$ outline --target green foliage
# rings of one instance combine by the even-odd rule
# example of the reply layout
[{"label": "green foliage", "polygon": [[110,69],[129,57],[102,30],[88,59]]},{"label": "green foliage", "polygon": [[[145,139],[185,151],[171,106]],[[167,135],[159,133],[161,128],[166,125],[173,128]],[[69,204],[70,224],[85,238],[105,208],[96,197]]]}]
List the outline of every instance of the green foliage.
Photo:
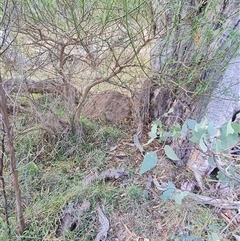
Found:
[{"label": "green foliage", "polygon": [[169,236],[170,240],[175,241],[204,241],[203,239],[190,234],[193,230],[194,229],[190,226],[186,227],[186,230],[182,231],[184,230],[179,229],[174,233]]},{"label": "green foliage", "polygon": [[[39,68],[42,73],[49,72],[53,73],[51,77],[58,78],[62,70],[69,81],[74,76],[85,88],[85,79],[93,80],[95,76],[104,75],[112,71],[112,67],[133,63],[130,61],[124,62],[126,56],[133,52],[146,41],[157,36],[152,36],[152,27],[158,18],[164,27],[161,31],[161,39],[164,45],[172,49],[172,45],[185,47],[184,57],[177,53],[171,54],[166,50],[166,61],[162,65],[161,74],[164,82],[169,83],[165,78],[169,78],[172,82],[168,87],[173,88],[172,94],[179,87],[188,89],[189,85],[195,91],[194,95],[208,91],[211,78],[202,83],[201,75],[215,64],[218,59],[225,54],[225,49],[217,52],[217,57],[210,51],[206,52],[206,46],[218,46],[217,39],[223,35],[224,28],[214,31],[213,23],[228,22],[217,14],[213,14],[219,1],[210,1],[209,6],[198,16],[191,18],[196,12],[189,12],[182,14],[182,8],[187,5],[182,1],[169,1],[166,6],[160,5],[154,9],[152,1],[130,0],[72,0],[27,0],[25,1],[16,1],[19,13],[14,16],[20,16],[18,29],[21,34],[26,33],[24,41],[25,46],[33,46],[33,50],[27,51],[30,59],[34,60],[32,52],[36,51],[37,58],[49,51],[50,53],[41,66],[30,66],[30,72],[25,75],[31,78],[31,73]],[[17,151],[17,157],[20,161],[18,168],[20,176],[22,180],[21,184],[27,206],[25,212],[28,223],[28,228],[23,235],[23,239],[39,240],[48,239],[47,235],[53,231],[57,215],[63,205],[74,197],[89,198],[94,205],[97,199],[103,199],[109,205],[119,201],[116,197],[129,197],[128,202],[143,200],[143,191],[141,187],[133,184],[128,186],[123,191],[113,185],[94,184],[85,191],[79,183],[79,178],[84,178],[92,168],[103,169],[107,165],[105,149],[124,134],[117,128],[103,127],[86,119],[81,119],[84,133],[83,141],[81,143],[78,136],[70,134],[62,140],[62,133],[56,133],[57,145],[48,147],[44,146],[44,137],[39,136],[39,130],[22,138],[17,136],[15,140],[19,143],[15,147]],[[188,133],[191,133],[191,140],[198,145],[204,153],[210,150],[218,154],[227,153],[237,140],[237,132],[239,125],[232,123],[228,123],[220,129],[220,136],[212,123],[198,123],[193,120],[189,120],[181,126],[176,124],[167,131],[159,119],[152,126],[149,143],[158,138],[159,142],[165,144],[168,139],[176,139]],[[92,55],[88,51],[95,44],[100,50],[105,42],[111,51],[107,52],[103,48],[103,57],[99,58],[101,63],[106,62],[106,66],[94,67],[97,71],[88,75],[87,71],[74,68],[68,72],[58,63],[64,63],[74,54],[73,62],[79,59],[80,51],[87,51],[86,56],[77,63],[78,67],[91,59]],[[93,240],[95,236],[92,232],[84,237],[80,235],[87,230],[92,230],[96,226],[92,221],[92,214],[88,214],[83,220],[85,224],[80,227],[77,234],[70,233],[63,239],[70,240],[78,239],[85,240]],[[188,192],[177,192],[173,183],[169,182],[168,188],[160,197],[164,200],[173,199],[179,206]],[[156,152],[148,152],[145,156],[140,171],[141,175],[156,166],[158,160]],[[186,231],[181,231],[170,240],[203,240],[190,234],[190,228]],[[172,160],[179,160],[175,152],[169,145],[164,145],[165,155]],[[127,44],[119,55],[119,49],[112,49],[115,38],[122,44]],[[0,236],[4,241],[5,235],[3,221],[0,215]],[[56,112],[59,117],[64,117],[65,110],[58,105]],[[218,175],[222,182],[230,180],[220,171]],[[228,40],[239,39],[233,30],[229,35]],[[154,20],[152,13],[159,8],[160,13]],[[209,240],[216,241],[216,235],[210,232]],[[36,155],[43,145],[46,151],[41,155]],[[233,49],[231,41],[227,42],[226,49]],[[234,166],[228,170],[232,176],[235,172]],[[211,165],[216,166],[215,159],[210,158]],[[161,16],[174,20],[168,23]],[[180,31],[182,26],[186,26],[187,32]],[[209,21],[208,15],[215,15],[213,20]],[[189,52],[187,46],[194,46]],[[131,72],[129,79],[135,79]],[[51,103],[44,104],[51,109]],[[188,7],[194,11],[198,10],[194,7]],[[0,8],[0,18],[4,14]],[[83,78],[79,77],[78,73],[83,73]],[[171,110],[163,116],[167,118]],[[2,7],[6,1],[0,1]],[[129,210],[135,206],[129,204]],[[121,77],[121,84],[126,84]],[[123,40],[119,33],[124,34]],[[62,46],[66,47],[62,53]],[[73,168],[72,163],[77,164]]]},{"label": "green foliage", "polygon": [[197,238],[197,237],[193,235],[189,235],[189,234],[185,232],[181,232],[181,233],[177,238],[176,236],[174,237],[173,235],[172,239],[169,240],[180,241],[203,241],[203,239],[201,238]]},{"label": "green foliage", "polygon": [[212,233],[208,234],[208,241],[220,241],[220,238],[217,233]]},{"label": "green foliage", "polygon": [[158,159],[156,152],[148,152],[144,157],[144,159],[141,166],[139,173],[142,174],[150,170],[154,167],[156,166]]},{"label": "green foliage", "polygon": [[166,191],[164,191],[162,195],[159,197],[163,200],[167,200],[171,198],[172,198],[172,197],[174,194],[176,189],[175,185],[171,182],[168,182],[168,186]]},{"label": "green foliage", "polygon": [[[239,141],[240,125],[237,123],[229,121],[229,122],[223,124],[218,130],[212,122],[208,122],[206,119],[199,123],[197,121],[189,119],[188,121],[187,119],[181,128],[179,124],[172,126],[170,131],[165,130],[163,125],[160,120],[154,121],[149,135],[150,139],[147,144],[151,143],[154,139],[158,139],[159,143],[165,143],[168,138],[175,139],[180,137],[185,139],[188,134],[190,141],[198,145],[201,150],[209,157],[209,163],[212,167],[216,167],[218,165],[217,160],[217,155],[221,156],[221,159],[225,161],[228,166],[228,173],[234,178],[239,180],[240,176],[237,171],[235,167],[228,164],[228,161],[230,157],[226,159],[226,155],[231,155],[231,150]],[[155,155],[153,160],[151,160],[152,156],[147,153],[144,158],[143,163],[141,167],[140,174],[152,169],[157,163],[157,158]],[[179,161],[179,158],[174,151],[173,148],[168,145],[164,145],[164,149],[166,156],[170,159],[174,161]],[[218,179],[224,182],[229,182],[230,180],[222,170],[217,175]],[[164,194],[163,198],[171,194],[170,189]],[[179,196],[176,202],[181,203],[181,196]]]},{"label": "green foliage", "polygon": [[[195,229],[191,226],[189,226],[185,228],[184,231],[180,229],[178,229],[176,233],[172,234],[169,236],[170,240],[177,241],[204,241],[205,239],[198,237],[194,236],[196,235],[191,235],[191,234],[194,230]],[[220,239],[219,235],[212,230],[211,225],[209,228],[210,231],[208,232],[207,241],[220,241]],[[217,227],[215,227],[215,230],[219,228]]]},{"label": "green foliage", "polygon": [[[73,30],[77,31],[77,36],[80,41],[83,41],[83,38],[89,33],[85,30],[91,31],[91,27],[93,31],[99,31],[103,34],[109,25],[112,25],[123,20],[127,20],[134,19],[134,15],[135,16],[146,9],[147,4],[141,1],[132,0],[130,1],[103,0],[101,1],[92,0],[86,1],[79,1],[75,0],[70,2],[65,0],[61,1],[53,0],[29,0],[24,2],[25,14],[30,14],[31,19],[35,24],[39,24],[45,27],[48,26],[50,27],[51,22],[58,25],[59,29],[55,29],[52,31],[60,31],[65,35],[69,31]],[[85,26],[86,22],[90,25]],[[52,19],[53,15],[55,20]],[[127,26],[130,26],[129,22]]]},{"label": "green foliage", "polygon": [[188,192],[186,191],[182,191],[178,193],[176,193],[174,198],[175,202],[177,205],[181,205],[182,203],[183,198],[187,196],[188,194]]},{"label": "green foliage", "polygon": [[168,182],[167,190],[166,190],[161,194],[160,199],[164,200],[168,200],[170,199],[174,200],[177,205],[181,205],[182,203],[183,198],[187,196],[188,194],[188,192],[184,191],[178,191],[177,193],[175,185],[171,182]]},{"label": "green foliage", "polygon": [[174,161],[178,161],[179,159],[175,153],[171,146],[167,145],[165,145],[164,148],[165,153],[168,158]]}]

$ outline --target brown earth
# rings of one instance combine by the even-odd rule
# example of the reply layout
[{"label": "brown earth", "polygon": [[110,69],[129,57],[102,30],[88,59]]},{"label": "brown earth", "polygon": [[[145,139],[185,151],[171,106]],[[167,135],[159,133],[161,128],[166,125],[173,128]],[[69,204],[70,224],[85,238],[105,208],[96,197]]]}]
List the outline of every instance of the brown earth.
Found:
[{"label": "brown earth", "polygon": [[129,97],[116,91],[112,90],[108,90],[108,91],[103,92],[93,95],[88,101],[84,107],[82,112],[84,116],[88,117],[90,119],[100,119],[104,121],[117,122],[118,122],[122,121],[130,116],[131,112],[131,101]]}]

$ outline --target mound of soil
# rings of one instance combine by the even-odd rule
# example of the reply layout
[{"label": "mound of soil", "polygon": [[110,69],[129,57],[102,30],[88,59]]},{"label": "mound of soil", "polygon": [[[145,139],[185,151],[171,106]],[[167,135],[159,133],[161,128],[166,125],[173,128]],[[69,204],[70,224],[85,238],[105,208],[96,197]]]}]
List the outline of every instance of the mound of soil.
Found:
[{"label": "mound of soil", "polygon": [[109,91],[99,93],[91,97],[86,104],[83,109],[83,115],[89,118],[90,119],[100,119],[104,121],[117,122],[124,120],[124,119],[129,117],[131,113],[131,101],[129,97],[116,91],[112,90],[107,90]]}]

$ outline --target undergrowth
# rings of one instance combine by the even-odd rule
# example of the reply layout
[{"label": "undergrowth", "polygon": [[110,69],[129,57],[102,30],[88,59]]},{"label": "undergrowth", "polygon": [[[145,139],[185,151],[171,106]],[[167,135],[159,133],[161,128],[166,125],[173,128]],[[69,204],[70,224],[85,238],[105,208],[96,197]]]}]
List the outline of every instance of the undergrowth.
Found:
[{"label": "undergrowth", "polygon": [[[160,194],[151,189],[146,196],[144,189],[146,179],[139,176],[136,169],[136,163],[130,160],[138,157],[139,153],[131,152],[133,147],[125,147],[121,150],[127,153],[133,153],[131,157],[125,156],[125,160],[115,159],[109,153],[109,149],[112,145],[121,143],[123,139],[132,140],[125,130],[102,123],[94,122],[82,117],[81,121],[84,132],[83,140],[79,141],[74,135],[69,134],[68,145],[63,144],[59,141],[57,146],[50,148],[41,137],[39,132],[31,133],[16,139],[16,152],[20,161],[18,166],[24,207],[24,214],[27,227],[21,237],[15,232],[16,221],[14,217],[14,204],[12,200],[8,203],[10,211],[9,215],[11,224],[11,240],[71,240],[94,240],[99,229],[98,216],[95,208],[99,202],[104,204],[106,215],[109,219],[111,227],[108,234],[108,240],[114,240],[117,234],[124,240],[130,239],[145,238],[152,240],[173,240],[206,240],[213,227],[215,232],[219,232],[225,226],[213,210],[207,207],[199,206],[195,203],[187,199],[185,205],[178,206],[171,200],[164,201],[159,198]],[[90,201],[91,205],[81,218],[74,231],[67,231],[63,237],[56,238],[55,234],[59,220],[59,216],[63,207],[70,202],[80,203],[85,200]],[[83,186],[83,179],[88,175],[115,167],[118,168],[125,165],[129,171],[129,175],[126,180],[112,181],[99,181]],[[0,236],[2,241],[7,241],[9,238],[3,216],[0,214]],[[69,146],[75,150],[71,156],[66,155]],[[10,187],[10,181],[6,177],[9,198],[11,194]],[[160,173],[163,166],[158,166]],[[29,150],[26,154],[24,150]],[[43,147],[44,151],[40,152]]]}]

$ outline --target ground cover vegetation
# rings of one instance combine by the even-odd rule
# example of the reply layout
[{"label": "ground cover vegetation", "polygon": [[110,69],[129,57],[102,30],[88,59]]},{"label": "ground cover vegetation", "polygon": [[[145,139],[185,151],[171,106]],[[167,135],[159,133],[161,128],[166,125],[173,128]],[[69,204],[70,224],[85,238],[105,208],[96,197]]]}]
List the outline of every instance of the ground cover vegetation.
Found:
[{"label": "ground cover vegetation", "polygon": [[[220,78],[239,52],[239,2],[210,0],[204,1],[160,0],[156,1],[124,0],[75,0],[71,1],[63,0],[0,0],[0,135],[1,139],[0,156],[1,201],[0,208],[0,240],[112,240],[119,241],[128,240],[149,241],[158,240],[195,241],[240,240],[240,207],[239,136],[240,132],[239,109],[235,107],[239,100],[239,77],[220,85],[224,90],[217,89]],[[115,103],[111,108],[98,106],[96,101],[87,107],[92,97],[99,96],[99,104],[109,93],[123,96],[128,102]],[[118,108],[129,102],[131,113],[118,121],[109,118],[109,109],[112,116],[121,114]],[[102,109],[101,115],[92,119],[84,115],[86,108]],[[205,113],[213,95],[217,101],[213,118]],[[226,108],[225,99],[230,100]]]}]

